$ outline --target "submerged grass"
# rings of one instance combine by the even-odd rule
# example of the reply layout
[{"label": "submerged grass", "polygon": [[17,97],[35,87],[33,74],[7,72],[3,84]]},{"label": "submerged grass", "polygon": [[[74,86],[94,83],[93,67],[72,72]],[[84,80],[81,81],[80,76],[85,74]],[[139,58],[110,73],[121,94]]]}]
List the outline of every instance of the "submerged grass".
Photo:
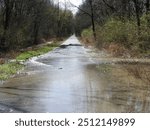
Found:
[{"label": "submerged grass", "polygon": [[12,63],[8,63],[2,64],[0,66],[0,81],[2,81],[6,80],[12,76],[12,75],[16,74],[19,70],[23,69],[24,65],[20,64],[19,60],[20,61],[25,61],[32,57],[41,55],[53,50],[55,48],[59,46],[59,44],[55,43],[51,43],[53,44],[44,45],[40,47],[36,47],[36,48],[30,51],[26,51],[20,54],[16,57],[16,61]]},{"label": "submerged grass", "polygon": [[101,73],[110,73],[113,68],[113,66],[108,64],[101,64],[96,67],[99,71]]}]

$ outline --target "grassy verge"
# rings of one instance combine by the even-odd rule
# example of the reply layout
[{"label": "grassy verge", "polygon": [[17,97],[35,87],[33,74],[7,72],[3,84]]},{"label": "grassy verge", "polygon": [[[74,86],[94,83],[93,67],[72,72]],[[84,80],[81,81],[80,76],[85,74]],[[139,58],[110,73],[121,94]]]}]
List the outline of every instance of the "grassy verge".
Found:
[{"label": "grassy verge", "polygon": [[50,45],[46,45],[42,47],[36,48],[34,50],[28,51],[22,53],[16,57],[16,60],[23,60],[24,61],[32,57],[38,56],[46,53],[53,50],[55,47],[58,47],[58,44],[54,45],[56,44],[48,44]]},{"label": "grassy verge", "polygon": [[26,52],[20,53],[17,57],[16,55],[16,59],[15,57],[16,61],[12,63],[8,63],[2,64],[0,66],[0,81],[2,81],[6,80],[12,76],[12,75],[16,74],[19,70],[23,69],[24,65],[20,64],[19,61],[25,61],[29,59],[30,58],[41,55],[53,50],[55,48],[59,46],[59,44],[55,43],[51,44],[45,45],[39,47],[35,47],[35,48],[29,51],[24,51]]},{"label": "grassy verge", "polygon": [[25,66],[20,64],[20,63],[15,62],[13,63],[8,63],[1,65],[0,66],[0,80],[7,80],[10,76],[15,74]]}]

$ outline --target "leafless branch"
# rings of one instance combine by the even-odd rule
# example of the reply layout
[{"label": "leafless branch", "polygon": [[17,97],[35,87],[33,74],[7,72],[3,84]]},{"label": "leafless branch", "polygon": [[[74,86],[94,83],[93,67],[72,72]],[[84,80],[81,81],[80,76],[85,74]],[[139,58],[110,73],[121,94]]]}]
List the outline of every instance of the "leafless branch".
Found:
[{"label": "leafless branch", "polygon": [[106,6],[108,6],[111,10],[116,11],[116,9],[112,6],[107,3],[106,0],[102,0]]},{"label": "leafless branch", "polygon": [[75,7],[84,13],[91,17],[92,15],[79,7],[70,2],[70,0],[69,0],[70,6],[71,4],[74,8]]}]

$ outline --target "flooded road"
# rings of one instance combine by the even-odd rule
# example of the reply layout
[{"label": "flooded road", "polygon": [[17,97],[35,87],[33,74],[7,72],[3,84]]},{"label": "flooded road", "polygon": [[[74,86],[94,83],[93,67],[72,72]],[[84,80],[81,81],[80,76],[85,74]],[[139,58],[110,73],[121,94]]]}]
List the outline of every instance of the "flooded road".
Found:
[{"label": "flooded road", "polygon": [[145,73],[141,70],[144,74],[147,74],[146,80],[141,80],[135,73],[136,66],[133,64],[108,63],[108,60],[105,59],[106,55],[102,52],[98,52],[93,49],[88,48],[84,48],[80,43],[75,36],[72,36],[59,47],[45,55],[29,60],[26,64],[25,70],[20,74],[11,79],[0,86],[0,112],[31,112],[35,113],[40,112],[51,112],[49,113],[62,112],[105,112],[150,112],[150,86],[148,81],[150,76],[148,70],[149,72],[149,65],[145,64],[141,64],[137,69],[141,68],[145,68]]}]

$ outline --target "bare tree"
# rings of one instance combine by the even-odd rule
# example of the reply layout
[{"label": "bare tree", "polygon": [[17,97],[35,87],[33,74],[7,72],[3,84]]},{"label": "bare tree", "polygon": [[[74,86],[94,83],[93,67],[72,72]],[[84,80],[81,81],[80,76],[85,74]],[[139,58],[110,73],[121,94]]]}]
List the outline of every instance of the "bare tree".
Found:
[{"label": "bare tree", "polygon": [[146,13],[148,14],[150,11],[150,0],[146,0],[146,4],[145,2],[146,8]]},{"label": "bare tree", "polygon": [[89,0],[89,4],[91,9],[91,15],[92,27],[94,39],[96,40],[96,32],[95,25],[94,16],[94,12],[92,0]]},{"label": "bare tree", "polygon": [[135,8],[136,18],[138,29],[138,33],[140,33],[141,20],[140,19],[140,12],[139,1],[137,0],[133,0]]},{"label": "bare tree", "polygon": [[55,4],[54,4],[53,0],[0,0],[0,51],[6,51],[10,49],[15,49],[29,46],[40,43],[42,40],[40,39],[49,39],[49,38],[62,36],[63,37],[72,34],[72,23],[73,17],[72,12],[66,9],[65,10]]},{"label": "bare tree", "polygon": [[92,25],[93,36],[96,41],[96,34],[95,23],[94,14],[94,10],[93,1],[91,0],[87,0],[89,5],[90,5],[90,13],[83,9],[73,4],[69,1],[71,5],[75,7],[81,11],[85,14],[90,17]]}]

